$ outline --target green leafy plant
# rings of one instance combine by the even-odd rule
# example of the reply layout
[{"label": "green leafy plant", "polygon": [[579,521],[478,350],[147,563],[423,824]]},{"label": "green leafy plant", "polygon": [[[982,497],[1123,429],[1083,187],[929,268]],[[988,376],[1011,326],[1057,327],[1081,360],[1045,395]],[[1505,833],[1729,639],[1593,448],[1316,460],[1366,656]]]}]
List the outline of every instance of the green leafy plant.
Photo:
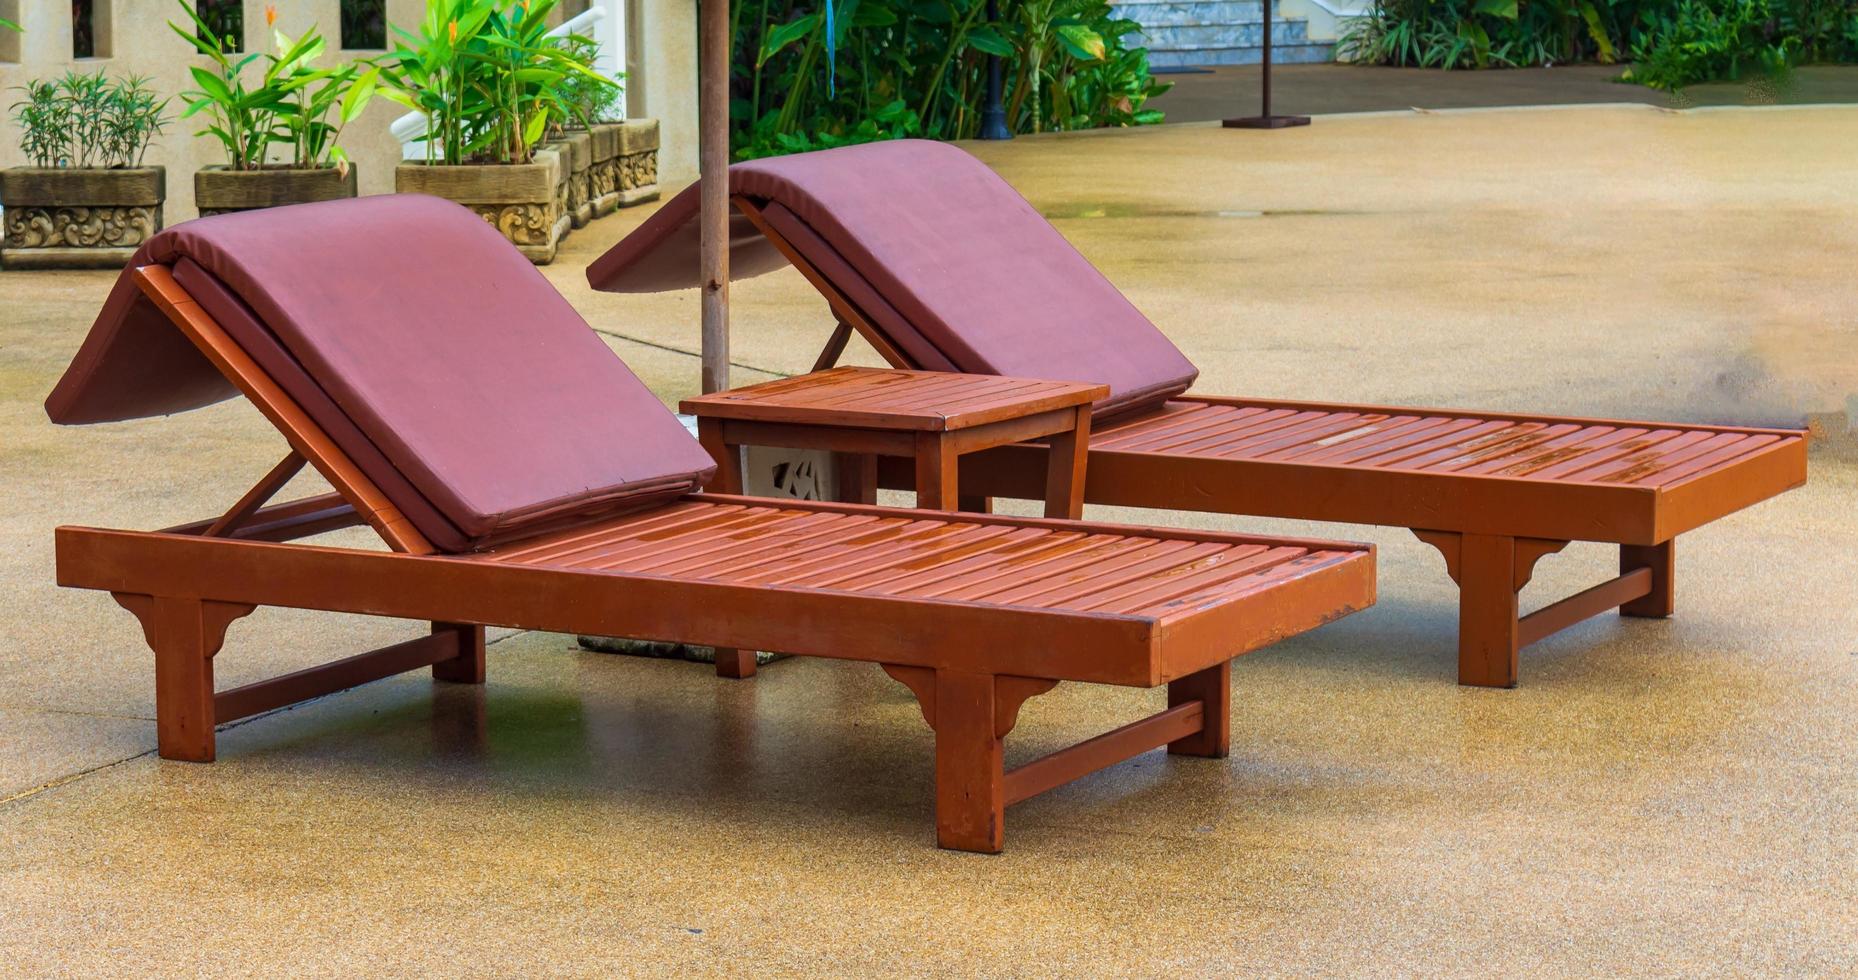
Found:
[{"label": "green leafy plant", "polygon": [[381,89],[386,96],[428,116],[427,161],[454,165],[468,163],[528,163],[549,126],[571,119],[573,111],[563,98],[562,81],[573,76],[595,85],[618,86],[580,62],[558,39],[548,35],[547,17],[557,0],[428,0],[426,17],[417,33],[394,28],[399,41],[384,66]]},{"label": "green leafy plant", "polygon": [[1623,78],[1656,88],[1674,90],[1700,82],[1719,80],[1735,81],[1756,73],[1777,81],[1785,81],[1805,47],[1801,36],[1782,30],[1779,13],[1768,0],[1717,0],[1708,4],[1682,0],[1672,17],[1664,20],[1641,41],[1635,51],[1635,64]]},{"label": "green leafy plant", "polygon": [[560,45],[583,70],[566,74],[557,85],[557,94],[566,112],[561,124],[585,127],[612,119],[614,107],[623,93],[619,81],[624,78],[623,72],[609,77],[600,75],[594,68],[594,59],[599,46],[592,39],[581,35],[570,34],[558,39]]},{"label": "green leafy plant", "polygon": [[0,18],[0,29],[7,29],[16,32],[23,33],[23,28],[18,24],[4,18]]},{"label": "green leafy plant", "polygon": [[1105,0],[999,0],[997,19],[987,20],[985,0],[739,0],[733,8],[737,60],[731,82],[732,147],[739,159],[906,135],[949,139],[972,138],[979,130],[988,56],[1002,58],[1008,126],[1017,133],[1160,122],[1161,114],[1143,104],[1168,88],[1149,73],[1146,50],[1125,43],[1140,27],[1114,15]]},{"label": "green leafy plant", "polygon": [[1705,81],[1735,80],[1752,74],[1782,80],[1798,63],[1858,61],[1858,0],[1376,0],[1367,14],[1348,23],[1338,44],[1338,60],[1419,67],[1462,68],[1546,65],[1576,61],[1611,63],[1628,54],[1635,63],[1621,78],[1669,90]]},{"label": "green leafy plant", "polygon": [[1621,36],[1629,36],[1644,3],[1640,0],[1376,0],[1366,15],[1348,22],[1337,46],[1338,60],[1417,67],[1456,68],[1518,67],[1591,60],[1609,64],[1617,59]]},{"label": "green leafy plant", "polygon": [[[380,70],[367,62],[353,62],[330,68],[318,68],[315,63],[326,51],[326,42],[315,29],[295,41],[273,27],[275,53],[236,54],[231,43],[184,0],[179,1],[192,23],[191,29],[170,22],[169,27],[210,60],[212,68],[194,66],[189,69],[198,88],[181,94],[187,105],[183,118],[205,113],[210,122],[195,135],[215,137],[225,150],[228,168],[241,171],[265,168],[271,147],[286,148],[285,167],[308,169],[332,166],[345,174],[351,161],[338,142],[342,130],[365,110],[377,88]],[[267,26],[273,26],[276,11],[267,7]],[[256,79],[248,78],[248,68],[259,67]]]},{"label": "green leafy plant", "polygon": [[164,130],[167,99],[157,99],[145,79],[135,76],[112,80],[100,70],[91,74],[70,72],[57,79],[31,82],[19,89],[26,97],[11,107],[21,131],[21,149],[38,167],[119,168],[140,166],[153,139]]}]

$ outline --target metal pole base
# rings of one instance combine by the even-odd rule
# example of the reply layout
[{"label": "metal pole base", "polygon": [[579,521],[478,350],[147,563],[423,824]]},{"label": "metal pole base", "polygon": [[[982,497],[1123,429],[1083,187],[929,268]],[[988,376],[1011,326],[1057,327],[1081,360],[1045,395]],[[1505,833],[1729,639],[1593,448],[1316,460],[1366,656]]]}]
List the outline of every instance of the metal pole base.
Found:
[{"label": "metal pole base", "polygon": [[1267,129],[1271,130],[1310,125],[1311,119],[1307,116],[1281,115],[1268,115],[1225,119],[1222,124],[1223,128]]},{"label": "metal pole base", "polygon": [[1013,134],[1006,125],[1004,108],[990,108],[983,111],[978,137],[983,140],[1008,140],[1013,139]]}]

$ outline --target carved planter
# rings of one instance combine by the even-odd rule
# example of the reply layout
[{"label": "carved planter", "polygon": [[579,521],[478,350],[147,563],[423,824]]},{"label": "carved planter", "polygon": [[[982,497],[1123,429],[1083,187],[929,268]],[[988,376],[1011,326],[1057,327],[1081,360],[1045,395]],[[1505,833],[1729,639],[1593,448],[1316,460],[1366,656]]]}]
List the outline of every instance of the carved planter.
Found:
[{"label": "carved planter", "polygon": [[657,162],[659,143],[659,125],[656,119],[634,119],[616,123],[597,124],[590,130],[592,157],[591,181],[594,217],[601,217],[611,213],[616,208],[658,199]]},{"label": "carved planter", "polygon": [[592,173],[592,134],[585,130],[569,130],[562,138],[560,142],[569,171],[568,177],[569,185],[568,212],[576,229],[586,226],[593,218]]},{"label": "carved planter", "polygon": [[621,124],[617,157],[619,205],[625,207],[659,198],[658,177],[659,125],[657,119],[634,119]]},{"label": "carved planter", "polygon": [[556,211],[561,229],[560,238],[565,239],[573,228],[569,203],[570,193],[570,160],[568,147],[562,142],[552,142],[544,146],[535,153],[539,161],[546,155],[556,162],[556,184],[555,191]]},{"label": "carved planter", "polygon": [[395,179],[397,192],[427,194],[445,198],[469,207],[497,229],[537,265],[552,261],[569,221],[560,211],[557,199],[560,161],[553,152],[540,155],[534,163],[450,166],[407,161],[396,168]]},{"label": "carved planter", "polygon": [[194,178],[196,205],[201,216],[296,204],[357,197],[357,168],[350,166],[344,178],[334,168],[300,169],[279,168],[244,171],[232,171],[223,166],[211,166],[196,172]]},{"label": "carved planter", "polygon": [[4,207],[4,237],[0,239],[0,268],[27,269],[120,268],[128,262],[137,247],[162,227],[165,195],[165,169],[159,166],[129,169],[19,168],[0,171],[0,206]]},{"label": "carved planter", "polygon": [[592,217],[597,218],[611,214],[619,205],[619,181],[620,171],[618,163],[621,123],[604,123],[592,126],[589,131],[591,146],[590,192]]}]

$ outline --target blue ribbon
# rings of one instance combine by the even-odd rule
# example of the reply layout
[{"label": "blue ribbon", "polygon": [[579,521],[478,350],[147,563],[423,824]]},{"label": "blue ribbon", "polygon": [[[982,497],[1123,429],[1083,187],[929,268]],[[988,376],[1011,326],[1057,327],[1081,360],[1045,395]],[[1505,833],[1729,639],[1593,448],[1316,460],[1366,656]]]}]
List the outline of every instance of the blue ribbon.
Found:
[{"label": "blue ribbon", "polygon": [[826,44],[828,55],[829,85],[829,97],[836,97],[836,35],[834,5],[833,0],[825,0],[825,27],[827,34]]}]

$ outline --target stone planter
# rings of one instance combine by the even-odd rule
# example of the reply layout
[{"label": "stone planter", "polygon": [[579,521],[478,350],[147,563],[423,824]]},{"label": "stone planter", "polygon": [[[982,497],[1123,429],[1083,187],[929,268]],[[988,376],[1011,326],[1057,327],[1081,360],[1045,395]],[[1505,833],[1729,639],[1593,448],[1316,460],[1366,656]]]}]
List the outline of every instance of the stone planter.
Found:
[{"label": "stone planter", "polygon": [[165,169],[159,166],[129,169],[19,168],[0,171],[0,206],[4,206],[4,237],[0,241],[0,268],[29,269],[122,268],[138,247],[162,227],[165,196]]},{"label": "stone planter", "polygon": [[568,131],[560,142],[565,150],[564,157],[569,162],[569,188],[568,207],[574,228],[585,227],[593,218],[591,184],[593,159],[592,154],[592,136],[589,131]]},{"label": "stone planter", "polygon": [[561,229],[560,238],[565,239],[573,228],[571,211],[569,207],[571,166],[568,146],[564,143],[557,142],[547,144],[536,152],[538,161],[546,154],[556,161],[556,182],[555,197],[558,219]]},{"label": "stone planter", "polygon": [[593,125],[589,131],[591,145],[590,198],[592,217],[597,218],[611,214],[619,205],[619,172],[618,164],[621,124],[606,123]]},{"label": "stone planter", "polygon": [[635,119],[622,124],[617,160],[619,205],[625,207],[659,198],[658,178],[659,125],[657,119]]},{"label": "stone planter", "polygon": [[223,166],[211,166],[195,172],[194,179],[196,205],[202,217],[218,214],[304,203],[357,197],[357,168],[351,165],[344,178],[335,168],[297,169],[280,168],[243,171],[232,171]]},{"label": "stone planter", "polygon": [[401,193],[422,193],[445,198],[469,207],[497,229],[537,265],[551,262],[569,222],[567,216],[560,213],[557,201],[560,162],[552,151],[527,164],[470,165],[454,166],[407,162],[395,168],[396,190]]}]

